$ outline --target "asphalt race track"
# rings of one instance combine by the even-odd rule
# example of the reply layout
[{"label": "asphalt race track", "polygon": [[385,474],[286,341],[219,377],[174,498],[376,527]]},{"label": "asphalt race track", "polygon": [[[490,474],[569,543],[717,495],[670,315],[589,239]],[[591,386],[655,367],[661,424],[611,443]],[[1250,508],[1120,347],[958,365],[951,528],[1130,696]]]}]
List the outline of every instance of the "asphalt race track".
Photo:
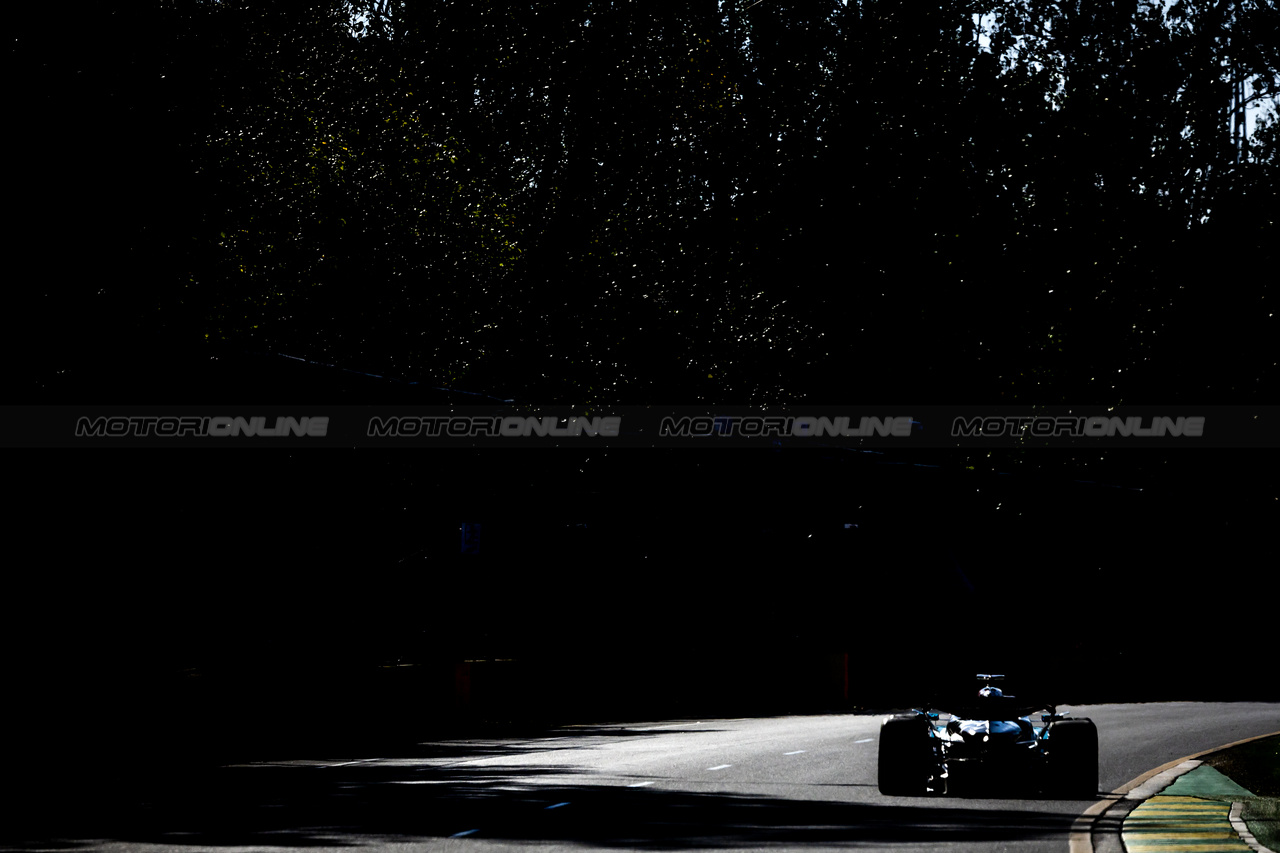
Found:
[{"label": "asphalt race track", "polygon": [[[1093,800],[881,797],[875,785],[879,715],[830,715],[565,727],[543,737],[429,742],[395,755],[334,754],[238,765],[132,783],[129,791],[111,783],[111,768],[67,766],[64,773],[98,780],[64,804],[46,803],[38,825],[24,825],[20,838],[5,841],[4,849],[130,851],[383,849],[387,850],[677,850],[681,849],[1067,851],[1070,825]],[[1159,764],[1230,742],[1280,730],[1280,705],[1257,703],[1155,703],[1063,707],[1098,724],[1100,736],[1100,792],[1110,791]]]}]

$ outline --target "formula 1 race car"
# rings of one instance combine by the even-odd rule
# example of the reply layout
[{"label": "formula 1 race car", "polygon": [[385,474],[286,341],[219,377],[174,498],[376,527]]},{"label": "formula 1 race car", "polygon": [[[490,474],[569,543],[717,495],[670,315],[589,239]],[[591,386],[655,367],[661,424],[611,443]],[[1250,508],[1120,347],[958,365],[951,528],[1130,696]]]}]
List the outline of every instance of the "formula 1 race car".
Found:
[{"label": "formula 1 race car", "polygon": [[[1096,796],[1098,780],[1098,739],[1096,726],[1088,718],[1073,718],[1058,713],[1053,705],[1022,701],[991,685],[1004,676],[979,674],[978,679],[983,686],[972,696],[948,703],[946,711],[929,707],[884,719],[879,738],[878,786],[882,794],[900,796],[952,794],[973,790],[1031,792],[1066,798],[1083,798]],[[1030,719],[1034,711],[1043,711],[1036,724]]]}]

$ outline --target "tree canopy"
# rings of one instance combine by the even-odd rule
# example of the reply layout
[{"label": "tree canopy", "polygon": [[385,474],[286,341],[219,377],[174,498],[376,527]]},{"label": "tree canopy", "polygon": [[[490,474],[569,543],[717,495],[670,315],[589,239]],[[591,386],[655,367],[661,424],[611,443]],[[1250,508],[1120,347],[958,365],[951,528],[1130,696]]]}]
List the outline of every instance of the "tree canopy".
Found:
[{"label": "tree canopy", "polygon": [[1275,298],[1280,16],[1271,0],[983,0],[817,2],[719,0],[677,5],[590,0],[573,3],[391,0],[160,0],[86,4],[60,23],[15,37],[17,68],[32,81],[19,96],[21,165],[31,177],[22,242],[49,265],[17,298],[28,393],[56,396],[64,379],[133,340],[278,352],[448,387],[498,390],[523,400],[572,404],[893,400],[1094,404],[1263,401],[1276,383]]}]

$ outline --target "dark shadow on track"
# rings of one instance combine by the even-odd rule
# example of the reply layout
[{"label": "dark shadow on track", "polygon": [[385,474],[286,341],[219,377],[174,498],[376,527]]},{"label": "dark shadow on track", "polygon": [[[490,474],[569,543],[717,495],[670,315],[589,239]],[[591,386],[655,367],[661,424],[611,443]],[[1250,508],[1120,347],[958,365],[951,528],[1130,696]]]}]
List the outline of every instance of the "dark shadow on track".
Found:
[{"label": "dark shadow on track", "polygon": [[[1017,843],[1045,837],[1066,837],[1073,816],[1034,809],[964,808],[939,800],[906,798],[859,803],[669,789],[679,781],[637,776],[634,780],[656,782],[651,787],[633,787],[627,778],[601,777],[598,784],[581,784],[581,766],[439,765],[370,763],[344,766],[264,765],[226,767],[157,780],[140,790],[91,792],[89,805],[60,802],[56,813],[28,814],[16,849],[84,849],[105,840],[204,849],[238,846],[347,846],[440,839],[463,833],[515,842],[570,843],[610,848],[637,847],[667,850],[794,845],[817,847],[874,843],[909,848],[936,841]],[[841,786],[795,786],[798,798],[805,788],[822,789],[824,798]],[[502,751],[495,748],[468,757],[496,758]],[[528,751],[516,744],[510,754]]]}]

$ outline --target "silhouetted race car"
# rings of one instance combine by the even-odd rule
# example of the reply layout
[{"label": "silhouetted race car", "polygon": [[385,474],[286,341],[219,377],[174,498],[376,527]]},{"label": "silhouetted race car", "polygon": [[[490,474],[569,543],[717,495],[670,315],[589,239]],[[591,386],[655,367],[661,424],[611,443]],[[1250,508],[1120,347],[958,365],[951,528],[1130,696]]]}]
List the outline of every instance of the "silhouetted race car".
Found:
[{"label": "silhouetted race car", "polygon": [[[883,721],[879,741],[878,785],[882,794],[900,796],[955,794],[967,790],[1029,792],[1067,798],[1093,797],[1098,792],[1098,731],[1091,720],[1058,714],[1054,705],[1020,700],[991,685],[1004,676],[979,674],[982,687],[969,696],[947,704],[946,709],[929,707],[909,713],[890,716]],[[1030,715],[1041,710],[1036,723]]]}]

